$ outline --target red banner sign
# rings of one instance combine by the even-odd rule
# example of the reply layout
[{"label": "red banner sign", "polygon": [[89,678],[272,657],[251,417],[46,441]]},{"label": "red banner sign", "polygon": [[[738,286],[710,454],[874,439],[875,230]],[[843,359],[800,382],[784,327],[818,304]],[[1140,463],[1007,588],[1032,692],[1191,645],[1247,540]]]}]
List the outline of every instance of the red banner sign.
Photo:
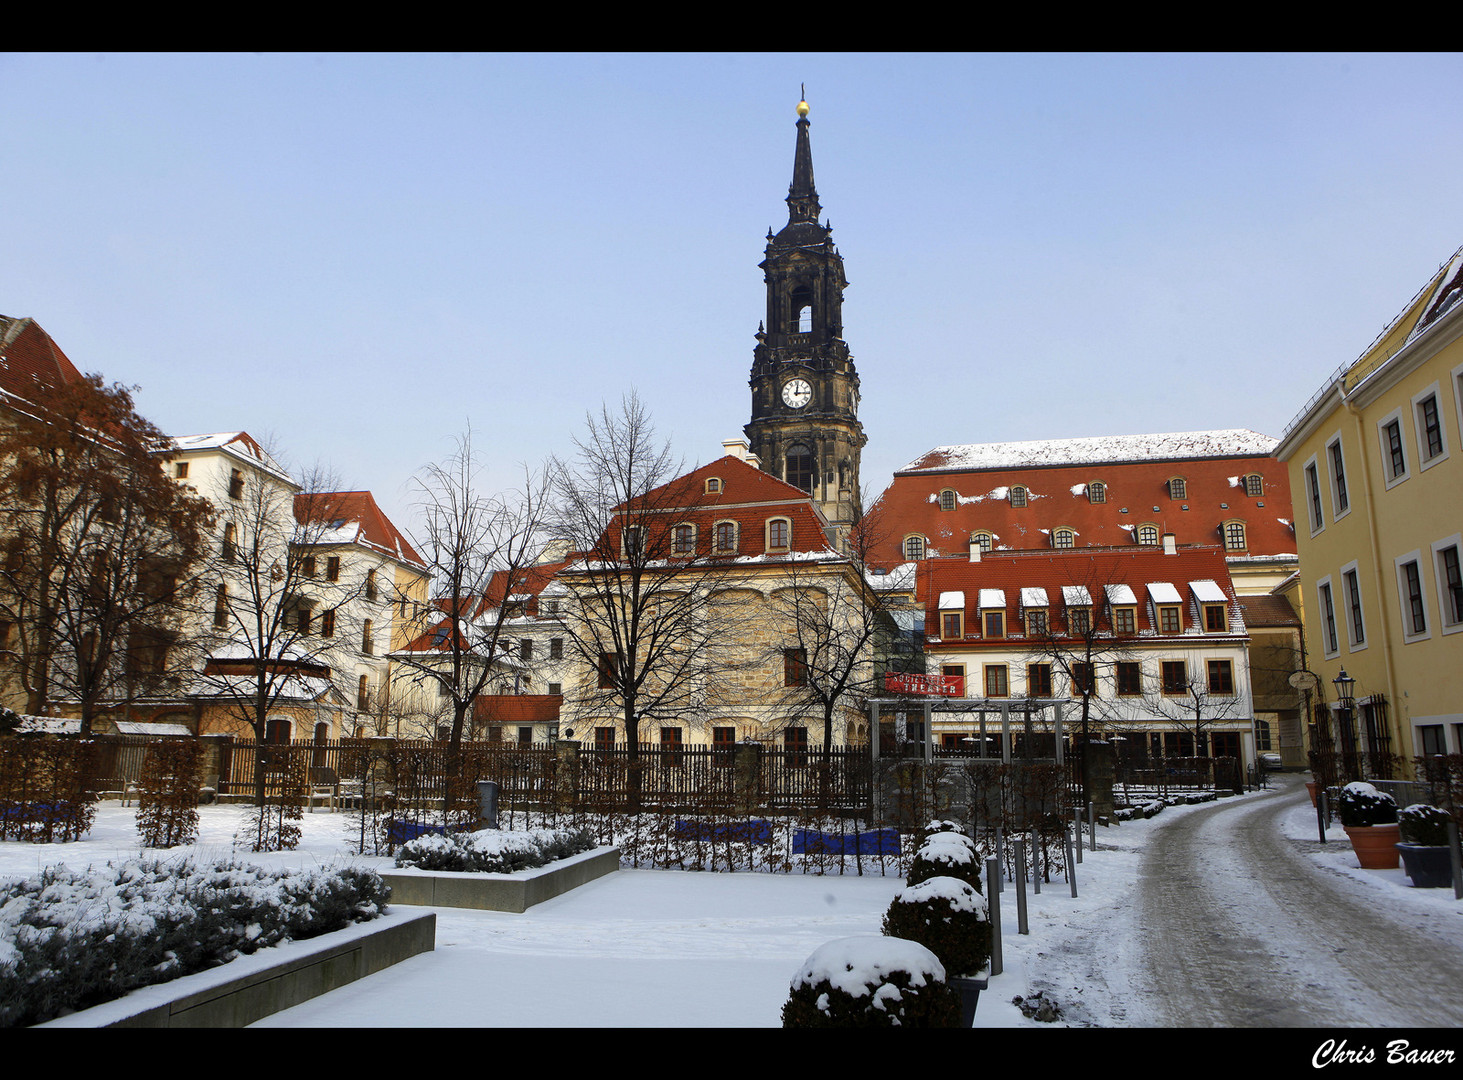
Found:
[{"label": "red banner sign", "polygon": [[932,675],[887,672],[885,676],[885,692],[926,696],[964,697],[964,677],[956,675]]}]

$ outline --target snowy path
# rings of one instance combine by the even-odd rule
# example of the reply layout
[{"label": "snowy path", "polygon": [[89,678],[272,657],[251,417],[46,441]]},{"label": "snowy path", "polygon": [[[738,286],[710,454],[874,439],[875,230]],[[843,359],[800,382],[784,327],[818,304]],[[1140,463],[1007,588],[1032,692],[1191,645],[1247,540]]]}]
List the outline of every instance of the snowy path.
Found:
[{"label": "snowy path", "polygon": [[1309,800],[1299,778],[1287,777],[1276,791],[1255,799],[1228,801],[1186,814],[1155,833],[1143,856],[1137,922],[1146,929],[1136,939],[1146,977],[1134,988],[1155,1025],[1192,1027],[1397,1026],[1463,1026],[1463,1008],[1458,995],[1463,958],[1455,915],[1418,915],[1381,897],[1375,903],[1336,871],[1306,856],[1321,844],[1286,837],[1279,819]]}]

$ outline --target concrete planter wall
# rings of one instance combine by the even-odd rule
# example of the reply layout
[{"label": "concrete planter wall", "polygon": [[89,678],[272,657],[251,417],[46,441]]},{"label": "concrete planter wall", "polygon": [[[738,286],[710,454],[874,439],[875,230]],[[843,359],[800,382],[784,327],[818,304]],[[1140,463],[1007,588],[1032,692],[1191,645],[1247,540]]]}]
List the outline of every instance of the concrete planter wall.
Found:
[{"label": "concrete planter wall", "polygon": [[39,1027],[124,1028],[239,1028],[374,973],[410,957],[435,948],[435,913],[391,911],[377,919],[305,941],[295,941],[239,958],[224,966],[135,991],[119,999],[35,1026]]},{"label": "concrete planter wall", "polygon": [[407,868],[380,870],[381,875],[392,889],[391,904],[479,909],[521,913],[535,905],[619,869],[620,851],[615,847],[603,847],[535,869],[512,874],[430,871]]}]

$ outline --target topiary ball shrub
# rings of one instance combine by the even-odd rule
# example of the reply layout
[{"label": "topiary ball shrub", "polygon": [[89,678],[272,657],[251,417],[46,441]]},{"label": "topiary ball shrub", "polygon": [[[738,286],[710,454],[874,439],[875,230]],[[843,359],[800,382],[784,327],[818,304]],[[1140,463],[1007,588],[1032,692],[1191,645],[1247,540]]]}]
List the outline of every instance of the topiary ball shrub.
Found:
[{"label": "topiary ball shrub", "polygon": [[931,835],[917,850],[906,879],[910,886],[935,877],[953,877],[972,885],[978,893],[983,891],[981,879],[981,861],[973,841],[959,833],[942,832]]},{"label": "topiary ball shrub", "polygon": [[805,961],[791,982],[790,994],[781,1014],[783,1028],[961,1027],[962,1017],[959,993],[945,983],[945,970],[933,952],[916,942],[887,936],[864,935],[834,940],[820,947]]},{"label": "topiary ball shrub", "polygon": [[1337,799],[1337,810],[1342,826],[1360,827],[1395,824],[1399,820],[1395,799],[1366,782],[1353,782],[1346,785]]},{"label": "topiary ball shrub", "polygon": [[992,931],[986,899],[966,882],[952,877],[933,877],[907,887],[895,896],[886,913],[882,928],[886,935],[916,941],[933,952],[950,975],[972,976],[988,966],[991,954]]},{"label": "topiary ball shrub", "polygon": [[1451,817],[1444,809],[1428,804],[1413,804],[1398,812],[1397,818],[1403,843],[1419,846],[1444,846],[1448,844],[1447,826]]}]

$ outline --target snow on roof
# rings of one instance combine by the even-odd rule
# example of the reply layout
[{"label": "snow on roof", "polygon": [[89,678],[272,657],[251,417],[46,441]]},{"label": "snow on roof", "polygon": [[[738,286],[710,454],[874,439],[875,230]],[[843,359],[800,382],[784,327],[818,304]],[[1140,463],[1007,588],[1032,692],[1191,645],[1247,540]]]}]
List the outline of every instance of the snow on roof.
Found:
[{"label": "snow on roof", "polygon": [[1160,582],[1158,583],[1148,583],[1147,588],[1150,598],[1156,603],[1181,603],[1182,599],[1177,589],[1170,583]]},{"label": "snow on roof", "polygon": [[1045,589],[1041,587],[1023,587],[1021,591],[1021,602],[1023,607],[1044,607],[1048,605],[1048,597]]},{"label": "snow on roof", "polygon": [[1070,606],[1090,606],[1092,602],[1091,596],[1085,585],[1069,585],[1062,587],[1064,605]]},{"label": "snow on roof", "polygon": [[940,610],[955,609],[963,610],[965,606],[965,595],[963,591],[947,591],[940,594],[938,606]]},{"label": "snow on roof", "polygon": [[1195,596],[1201,602],[1228,602],[1225,594],[1215,581],[1211,580],[1190,581],[1189,585]]},{"label": "snow on roof", "polygon": [[1135,605],[1137,601],[1136,596],[1130,586],[1126,584],[1110,584],[1105,586],[1106,596],[1109,603],[1116,605]]},{"label": "snow on roof", "polygon": [[980,609],[993,608],[1004,608],[1006,604],[1004,591],[1000,589],[982,588],[979,592],[979,605]]},{"label": "snow on roof", "polygon": [[939,446],[904,467],[900,472],[936,470],[981,469],[1166,460],[1231,456],[1271,455],[1278,444],[1278,439],[1246,429],[1226,429],[1213,431],[1087,437],[1083,438]]},{"label": "snow on roof", "polygon": [[186,724],[175,722],[148,722],[117,720],[115,724],[119,733],[126,735],[173,736],[189,736],[193,734]]}]

